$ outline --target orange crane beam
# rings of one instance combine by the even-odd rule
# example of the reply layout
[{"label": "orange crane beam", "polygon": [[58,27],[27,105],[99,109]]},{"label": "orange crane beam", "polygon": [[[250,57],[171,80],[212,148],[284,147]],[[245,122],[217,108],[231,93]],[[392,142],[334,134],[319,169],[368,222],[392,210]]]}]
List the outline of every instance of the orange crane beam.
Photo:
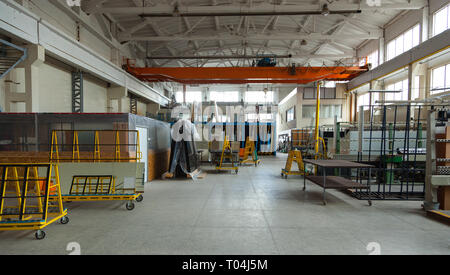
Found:
[{"label": "orange crane beam", "polygon": [[179,67],[141,68],[133,67],[128,65],[127,71],[143,81],[151,82],[172,81],[184,84],[235,84],[258,83],[288,83],[305,84],[321,80],[338,81],[350,80],[364,72],[368,71],[368,66],[338,67],[299,67],[295,68],[289,67],[195,67]]}]

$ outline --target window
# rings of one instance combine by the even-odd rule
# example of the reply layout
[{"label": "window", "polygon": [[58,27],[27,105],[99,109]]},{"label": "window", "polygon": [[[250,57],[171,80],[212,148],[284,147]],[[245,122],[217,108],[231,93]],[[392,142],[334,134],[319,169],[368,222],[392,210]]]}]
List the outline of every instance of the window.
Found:
[{"label": "window", "polygon": [[433,36],[437,35],[441,33],[450,28],[450,5],[447,5],[433,14]]},{"label": "window", "polygon": [[181,103],[183,103],[183,92],[179,91],[180,92],[176,92],[175,95],[176,102]]},{"label": "window", "polygon": [[409,84],[407,79],[405,79],[405,80],[397,82],[393,84],[387,86],[386,90],[393,91],[402,91],[398,93],[386,93],[385,96],[385,100],[390,100],[388,101],[397,100],[408,100],[408,89]]},{"label": "window", "polygon": [[295,118],[295,106],[291,108],[286,111],[286,121],[289,122],[294,120]]},{"label": "window", "polygon": [[412,99],[415,100],[419,98],[420,96],[420,76],[415,76],[414,81],[414,88],[412,92],[413,94]]},{"label": "window", "polygon": [[[202,92],[200,91],[187,91],[186,94],[186,103],[201,102],[202,102]],[[176,91],[175,97],[177,102],[179,103],[183,103],[183,92],[181,91],[177,92]]]},{"label": "window", "polygon": [[379,64],[378,59],[378,50],[377,50],[373,52],[367,56],[367,62],[372,65],[371,69],[373,69],[377,67],[378,67]]},{"label": "window", "polygon": [[418,24],[405,32],[389,42],[387,45],[387,60],[393,59],[395,57],[411,49],[416,46],[420,43],[420,25]]},{"label": "window", "polygon": [[[320,98],[323,99],[335,99],[336,97],[336,89],[334,88],[321,88],[320,94]],[[304,88],[303,97],[305,99],[316,99],[316,97],[317,89],[312,87],[306,87],[308,88]]]},{"label": "window", "polygon": [[223,102],[238,102],[239,100],[239,92],[237,91],[229,91],[223,92],[211,91],[210,94],[210,101]]},{"label": "window", "polygon": [[448,64],[443,66],[433,69],[431,75],[431,88],[430,93],[431,95],[440,93],[450,91],[450,64]]},{"label": "window", "polygon": [[249,91],[245,93],[245,101],[251,103],[272,103],[274,99],[273,100],[274,93],[273,95],[273,91],[263,92],[265,91]]},{"label": "window", "polygon": [[359,95],[358,94],[357,101],[357,111],[361,110],[360,109],[360,106],[364,106],[364,109],[368,109],[370,104],[370,93],[365,93],[367,94]]},{"label": "window", "polygon": [[272,121],[273,119],[273,114],[271,113],[266,113],[258,114],[260,115],[253,113],[249,113],[251,114],[246,114],[246,121],[249,122],[254,122],[258,121],[258,116],[260,122],[265,121]]},{"label": "window", "polygon": [[[320,108],[320,119],[325,118],[323,119],[330,118],[334,118],[337,114],[338,118],[342,118],[342,105],[321,105]],[[316,105],[303,105],[302,108],[302,118],[315,118],[316,109]]]}]

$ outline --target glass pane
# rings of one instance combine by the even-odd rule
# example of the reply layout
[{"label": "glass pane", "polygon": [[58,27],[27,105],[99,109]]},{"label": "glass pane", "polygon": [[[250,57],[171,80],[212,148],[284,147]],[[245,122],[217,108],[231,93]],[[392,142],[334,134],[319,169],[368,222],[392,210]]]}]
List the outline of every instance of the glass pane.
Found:
[{"label": "glass pane", "polygon": [[223,93],[221,92],[212,91],[211,93],[210,91],[210,101],[222,102],[223,100]]},{"label": "glass pane", "polygon": [[387,52],[387,60],[389,60],[395,57],[395,40],[392,41],[388,43]]},{"label": "glass pane", "polygon": [[246,92],[245,99],[246,102],[255,103],[272,103],[273,101],[273,93],[272,91],[268,91],[266,94],[264,91],[249,91],[251,92]]},{"label": "glass pane", "polygon": [[412,92],[413,93],[412,98],[414,100],[419,98],[420,94],[420,76],[415,76],[414,83],[414,88]]},{"label": "glass pane", "polygon": [[408,96],[409,84],[408,80],[404,80],[402,83],[403,92],[402,93],[402,100],[408,100]]},{"label": "glass pane", "polygon": [[408,31],[404,34],[404,51],[406,51],[410,50],[413,46],[413,31],[412,29]]},{"label": "glass pane", "polygon": [[302,117],[305,118],[311,118],[315,117],[315,106],[313,105],[303,105],[302,108]]},{"label": "glass pane", "polygon": [[181,91],[175,93],[176,102],[177,101],[179,103],[183,103],[183,92],[179,92]]},{"label": "glass pane", "polygon": [[405,36],[401,35],[395,40],[396,47],[395,52],[395,56],[397,56],[403,53],[404,51],[404,37]]},{"label": "glass pane", "polygon": [[447,66],[446,64],[446,69],[445,84],[446,91],[450,90],[450,64],[448,64]]},{"label": "glass pane", "polygon": [[238,102],[239,100],[239,92],[237,91],[229,91],[224,93],[224,98],[222,99],[226,102]]},{"label": "glass pane", "polygon": [[420,38],[420,25],[416,25],[413,30],[413,39],[412,43],[413,43],[412,47],[416,47],[415,46],[419,45],[421,39]]},{"label": "glass pane", "polygon": [[[432,71],[432,90],[435,89],[444,88],[445,84],[445,66],[444,66],[437,68]],[[431,91],[431,94],[434,94],[442,92],[442,91],[437,90],[435,91]]]},{"label": "glass pane", "polygon": [[378,66],[378,50],[369,55],[368,60],[369,58],[369,63],[373,64],[372,65],[372,69]]},{"label": "glass pane", "polygon": [[436,35],[441,33],[447,29],[448,27],[448,7],[447,7],[435,13],[433,25],[434,25],[434,30],[433,35]]},{"label": "glass pane", "polygon": [[186,102],[190,103],[195,102],[202,102],[202,93],[199,91],[190,91],[186,92]]}]

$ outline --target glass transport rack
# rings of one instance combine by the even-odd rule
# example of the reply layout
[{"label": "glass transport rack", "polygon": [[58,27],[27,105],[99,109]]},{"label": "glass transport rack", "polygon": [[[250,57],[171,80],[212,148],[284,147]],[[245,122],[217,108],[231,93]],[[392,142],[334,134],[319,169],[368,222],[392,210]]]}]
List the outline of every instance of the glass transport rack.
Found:
[{"label": "glass transport rack", "polygon": [[[43,229],[49,225],[59,220],[61,224],[66,224],[70,221],[67,215],[67,209],[63,208],[58,167],[56,164],[44,163],[46,164],[0,164],[0,231],[36,230],[35,235],[36,239],[44,239],[46,235]],[[50,201],[49,196],[54,196],[54,200]]]}]

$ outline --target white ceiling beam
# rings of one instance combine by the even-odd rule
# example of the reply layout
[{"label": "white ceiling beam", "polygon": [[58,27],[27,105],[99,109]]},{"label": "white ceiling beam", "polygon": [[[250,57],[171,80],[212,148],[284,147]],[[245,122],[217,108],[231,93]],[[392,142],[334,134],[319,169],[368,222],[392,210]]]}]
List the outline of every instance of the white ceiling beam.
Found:
[{"label": "white ceiling beam", "polygon": [[[240,13],[263,12],[291,12],[295,11],[310,12],[314,12],[321,11],[323,5],[319,4],[297,4],[275,5],[266,3],[260,4],[254,3],[251,7],[247,6],[233,4],[229,5],[211,6],[182,6],[178,7],[179,12],[183,14],[196,13],[205,13],[211,16],[216,16],[213,14],[228,13]],[[427,0],[406,0],[401,3],[383,3],[381,6],[369,5],[364,1],[359,4],[352,4],[336,2],[329,4],[328,6],[331,11],[338,11],[359,10],[363,11],[386,10],[413,10],[420,9],[427,5]],[[144,14],[150,15],[167,14],[171,14],[175,11],[173,5],[169,4],[155,4],[157,5],[142,7],[110,7],[103,5],[95,10],[98,12],[117,14],[139,15]]]},{"label": "white ceiling beam", "polygon": [[311,33],[312,34],[292,33],[281,33],[278,32],[270,34],[257,34],[244,36],[240,35],[235,35],[227,33],[220,34],[212,33],[210,35],[206,34],[198,35],[163,35],[158,32],[158,36],[145,36],[132,35],[124,33],[119,34],[119,40],[123,42],[132,40],[135,41],[184,41],[188,40],[197,41],[203,41],[207,40],[211,41],[224,40],[236,40],[240,41],[251,40],[299,40],[301,39],[310,40],[353,40],[358,39],[362,40],[369,39],[378,39],[382,36],[381,32],[366,34],[339,34],[341,35],[333,34]]},{"label": "white ceiling beam", "polygon": [[110,40],[114,39],[113,38],[113,36],[110,30],[110,28],[109,24],[106,20],[106,19],[103,14],[95,14],[95,17],[98,22],[100,27],[102,30],[104,35]]}]

